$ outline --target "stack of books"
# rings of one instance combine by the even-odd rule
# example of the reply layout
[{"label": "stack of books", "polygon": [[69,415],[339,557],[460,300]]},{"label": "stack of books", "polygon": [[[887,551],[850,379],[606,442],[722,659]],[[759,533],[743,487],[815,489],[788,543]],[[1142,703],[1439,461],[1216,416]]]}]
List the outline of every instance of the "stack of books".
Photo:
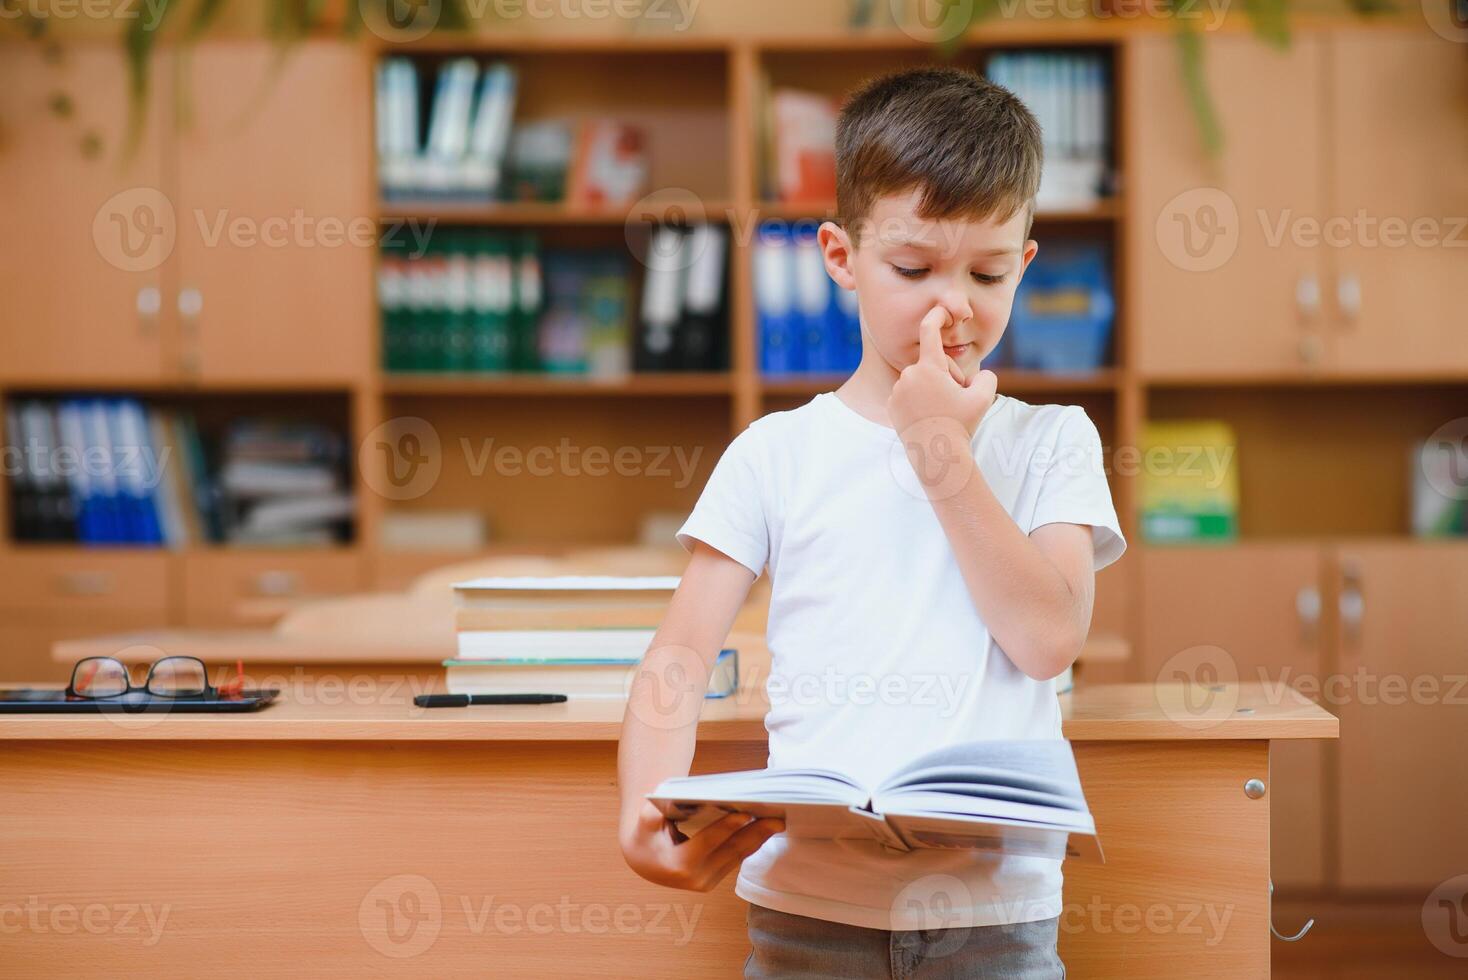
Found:
[{"label": "stack of books", "polygon": [[496,197],[505,183],[504,167],[519,79],[511,66],[503,63],[490,64],[482,73],[474,58],[456,58],[444,63],[438,72],[424,141],[419,116],[420,101],[418,67],[411,59],[396,57],[379,62],[376,73],[376,108],[379,179],[385,198],[420,197],[459,199],[483,199]]},{"label": "stack of books", "polygon": [[1043,131],[1044,171],[1036,202],[1039,210],[1090,207],[1111,191],[1109,120],[1110,85],[1104,56],[1096,53],[1050,52],[1025,52],[996,53],[988,62],[987,75],[994,82],[1009,89],[1033,111]]},{"label": "stack of books", "polygon": [[859,364],[862,351],[861,330],[855,293],[838,287],[827,273],[816,235],[817,222],[805,221],[790,224],[772,220],[761,225],[754,251],[754,277],[760,369],[765,378],[804,374],[849,373]]},{"label": "stack of books", "polygon": [[770,89],[766,79],[762,87],[761,132],[764,159],[762,192],[766,198],[792,203],[828,204],[834,202],[836,193],[835,137],[838,107],[835,99],[820,93],[784,88]]},{"label": "stack of books", "polygon": [[1142,460],[1148,461],[1141,480],[1142,532],[1148,543],[1225,543],[1238,538],[1240,488],[1236,457],[1238,443],[1232,426],[1222,420],[1149,420],[1143,430]]},{"label": "stack of books", "polygon": [[238,420],[230,425],[222,440],[204,438],[191,410],[150,405],[135,397],[25,397],[6,404],[4,456],[9,470],[11,535],[14,540],[179,548],[198,543],[281,545],[332,544],[350,540],[355,507],[346,485],[347,456],[342,435],[321,425],[278,420]]},{"label": "stack of books", "polygon": [[[444,661],[447,691],[459,694],[554,693],[577,699],[622,699],[627,696],[637,668],[651,643],[680,579],[676,577],[563,576],[482,578],[455,584],[457,657]],[[705,696],[720,697],[733,693],[738,683],[737,654],[731,649],[720,653]]]},{"label": "stack of books", "polygon": [[233,421],[224,437],[218,479],[223,540],[231,544],[279,547],[326,546],[349,541],[356,504],[347,483],[347,449],[342,435],[321,424],[267,419]]},{"label": "stack of books", "polygon": [[688,225],[662,224],[653,227],[642,262],[646,269],[632,359],[633,369],[640,372],[721,370],[728,365],[726,284],[727,278],[728,228],[706,223]]},{"label": "stack of books", "polygon": [[633,256],[619,250],[580,248],[542,249],[536,235],[473,229],[438,229],[427,243],[384,242],[378,269],[384,364],[388,372],[538,372],[611,378],[637,371],[717,371],[727,366],[727,228],[702,223],[689,226],[655,225],[639,262],[647,268],[638,297]]},{"label": "stack of books", "polygon": [[[451,58],[434,67],[411,57],[389,57],[377,64],[375,96],[379,183],[385,200],[419,199],[459,203],[506,201],[552,201],[590,208],[622,206],[636,201],[647,189],[650,173],[646,134],[636,126],[608,118],[573,120],[547,119],[516,123],[513,115],[521,86],[517,70],[505,61],[481,65],[472,57]],[[420,89],[434,89],[427,111],[420,117]]]}]

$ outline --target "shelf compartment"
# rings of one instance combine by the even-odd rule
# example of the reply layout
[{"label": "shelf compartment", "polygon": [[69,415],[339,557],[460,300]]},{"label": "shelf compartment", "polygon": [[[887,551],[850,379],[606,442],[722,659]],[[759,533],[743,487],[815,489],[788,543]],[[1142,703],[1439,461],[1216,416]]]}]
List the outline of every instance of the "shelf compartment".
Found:
[{"label": "shelf compartment", "polygon": [[618,378],[602,378],[584,375],[512,374],[463,374],[426,372],[388,374],[382,375],[382,391],[388,395],[429,396],[530,396],[724,396],[732,390],[732,377],[726,372],[680,372],[633,374]]}]

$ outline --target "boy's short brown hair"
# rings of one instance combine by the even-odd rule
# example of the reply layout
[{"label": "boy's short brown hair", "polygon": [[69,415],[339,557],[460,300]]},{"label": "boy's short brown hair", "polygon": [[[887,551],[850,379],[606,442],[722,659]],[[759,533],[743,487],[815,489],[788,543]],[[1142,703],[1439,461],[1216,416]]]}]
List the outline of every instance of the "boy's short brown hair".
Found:
[{"label": "boy's short brown hair", "polygon": [[836,124],[837,222],[851,231],[868,216],[877,198],[919,187],[923,190],[917,213],[922,217],[1007,221],[1024,208],[1027,214],[1026,238],[1033,220],[1033,201],[1039,187],[1043,157],[1040,124],[1017,96],[971,71],[944,67],[926,67],[899,71],[867,81],[845,101]]}]

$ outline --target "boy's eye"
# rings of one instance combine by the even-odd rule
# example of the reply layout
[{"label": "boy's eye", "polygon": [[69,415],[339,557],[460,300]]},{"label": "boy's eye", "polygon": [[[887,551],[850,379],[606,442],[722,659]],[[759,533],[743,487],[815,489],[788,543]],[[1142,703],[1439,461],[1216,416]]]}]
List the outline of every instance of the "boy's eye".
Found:
[{"label": "boy's eye", "polygon": [[1004,278],[1004,274],[993,274],[973,273],[975,280],[983,284],[995,284],[1003,282]]},{"label": "boy's eye", "polygon": [[927,269],[916,269],[903,267],[893,264],[892,267],[899,275],[909,279],[915,279],[919,278],[926,273]]}]

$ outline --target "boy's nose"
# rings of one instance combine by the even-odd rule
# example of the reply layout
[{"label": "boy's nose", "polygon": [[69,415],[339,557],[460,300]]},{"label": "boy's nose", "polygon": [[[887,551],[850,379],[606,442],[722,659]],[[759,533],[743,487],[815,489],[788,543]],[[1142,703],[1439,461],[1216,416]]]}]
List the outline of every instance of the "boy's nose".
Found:
[{"label": "boy's nose", "polygon": [[972,307],[966,295],[961,290],[953,288],[943,290],[938,301],[948,312],[951,318],[951,326],[959,326],[972,317]]}]

